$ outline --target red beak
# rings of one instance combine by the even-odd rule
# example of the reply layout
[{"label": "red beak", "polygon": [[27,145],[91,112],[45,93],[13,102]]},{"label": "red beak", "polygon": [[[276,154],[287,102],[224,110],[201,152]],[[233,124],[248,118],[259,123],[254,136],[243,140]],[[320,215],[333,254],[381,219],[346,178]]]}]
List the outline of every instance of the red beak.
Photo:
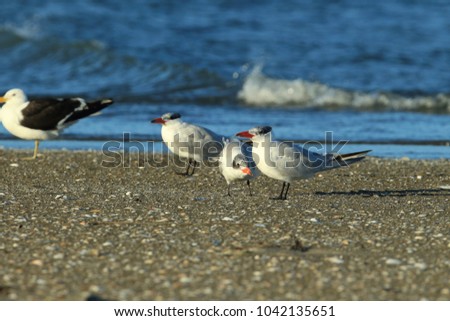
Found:
[{"label": "red beak", "polygon": [[250,168],[246,167],[244,168],[241,169],[241,170],[244,174],[248,175],[253,176],[252,172],[251,172]]},{"label": "red beak", "polygon": [[253,138],[251,137],[255,136],[247,131],[242,131],[244,132],[240,132],[236,134],[236,136],[249,138]]},{"label": "red beak", "polygon": [[152,120],[151,123],[164,124],[165,124],[166,120],[165,122],[162,118],[156,118]]}]

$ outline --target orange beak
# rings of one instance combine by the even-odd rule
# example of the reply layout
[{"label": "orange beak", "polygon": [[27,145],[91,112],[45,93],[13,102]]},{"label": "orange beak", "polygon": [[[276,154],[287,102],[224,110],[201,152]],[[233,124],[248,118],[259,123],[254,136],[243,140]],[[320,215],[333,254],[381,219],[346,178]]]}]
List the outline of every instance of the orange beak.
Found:
[{"label": "orange beak", "polygon": [[248,131],[242,131],[244,132],[240,132],[236,134],[236,136],[250,138],[251,138],[255,135],[249,133]]},{"label": "orange beak", "polygon": [[242,171],[242,172],[247,175],[252,176],[253,176],[252,172],[251,172],[250,168],[246,167],[240,170]]},{"label": "orange beak", "polygon": [[7,100],[3,97],[0,97],[0,103],[5,103],[6,101]]},{"label": "orange beak", "polygon": [[152,120],[151,123],[163,124],[164,125],[166,121],[165,121],[161,118],[156,118]]}]

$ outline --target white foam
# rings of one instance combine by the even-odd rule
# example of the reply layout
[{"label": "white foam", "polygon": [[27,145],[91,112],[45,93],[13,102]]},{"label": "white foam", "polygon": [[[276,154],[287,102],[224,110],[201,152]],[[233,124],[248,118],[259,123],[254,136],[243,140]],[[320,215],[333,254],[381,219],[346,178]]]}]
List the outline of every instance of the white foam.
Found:
[{"label": "white foam", "polygon": [[15,35],[21,38],[26,39],[34,39],[38,38],[41,34],[40,22],[41,18],[36,15],[32,17],[28,20],[23,21],[21,24],[4,23],[3,25],[0,25],[0,30],[4,30],[10,32]]},{"label": "white foam", "polygon": [[271,78],[263,74],[261,66],[256,66],[248,76],[238,94],[238,98],[250,105],[263,106],[277,106],[320,107],[335,108],[342,107],[346,108],[373,109],[383,108],[401,110],[421,110],[450,112],[450,94],[440,94],[433,96],[409,97],[399,95],[391,93],[368,93],[353,91],[349,91],[332,87],[316,82],[309,82],[301,79],[289,80]]}]

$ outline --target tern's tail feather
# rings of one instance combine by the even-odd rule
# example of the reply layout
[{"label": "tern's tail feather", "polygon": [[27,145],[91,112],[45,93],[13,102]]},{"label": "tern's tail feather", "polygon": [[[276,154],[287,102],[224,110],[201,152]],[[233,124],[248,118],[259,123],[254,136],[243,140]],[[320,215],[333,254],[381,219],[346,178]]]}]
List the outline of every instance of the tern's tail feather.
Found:
[{"label": "tern's tail feather", "polygon": [[371,150],[364,150],[366,151],[354,152],[355,153],[341,154],[333,155],[333,166],[331,167],[337,167],[348,166],[352,164],[362,160],[366,157],[367,153],[371,152]]}]

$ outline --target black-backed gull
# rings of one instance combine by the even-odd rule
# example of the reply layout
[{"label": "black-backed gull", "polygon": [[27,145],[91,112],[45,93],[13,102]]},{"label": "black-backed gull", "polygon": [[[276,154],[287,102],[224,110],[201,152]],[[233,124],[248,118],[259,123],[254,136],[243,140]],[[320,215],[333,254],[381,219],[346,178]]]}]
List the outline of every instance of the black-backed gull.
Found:
[{"label": "black-backed gull", "polygon": [[32,159],[37,157],[40,140],[45,140],[57,138],[63,129],[73,124],[80,119],[98,112],[114,102],[110,99],[104,99],[91,102],[87,102],[81,98],[60,98],[28,100],[23,90],[15,88],[7,91],[3,97],[0,97],[0,103],[5,103],[0,110],[0,119],[7,130],[13,135],[26,140],[35,140],[35,147]]}]

